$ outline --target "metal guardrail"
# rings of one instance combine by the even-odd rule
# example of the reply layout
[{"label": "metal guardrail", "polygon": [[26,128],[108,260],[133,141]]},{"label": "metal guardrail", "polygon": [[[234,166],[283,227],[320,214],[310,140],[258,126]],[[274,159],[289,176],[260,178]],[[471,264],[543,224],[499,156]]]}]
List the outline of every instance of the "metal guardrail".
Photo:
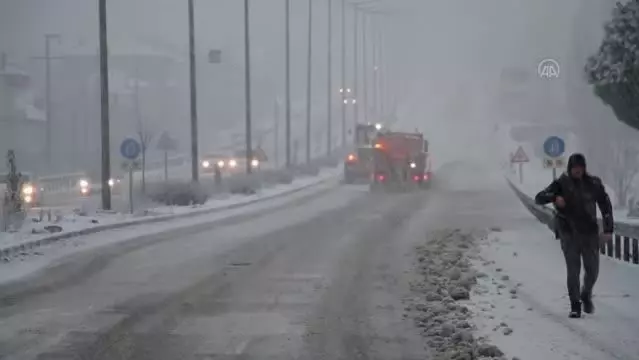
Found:
[{"label": "metal guardrail", "polygon": [[[639,265],[639,224],[630,224],[622,222],[615,222],[613,240],[602,246],[600,250],[603,255],[630,263]],[[527,209],[542,223],[546,225],[554,234],[554,229],[553,220],[555,211],[548,207],[535,204],[534,200],[519,189],[509,180],[507,179],[509,186]]]}]

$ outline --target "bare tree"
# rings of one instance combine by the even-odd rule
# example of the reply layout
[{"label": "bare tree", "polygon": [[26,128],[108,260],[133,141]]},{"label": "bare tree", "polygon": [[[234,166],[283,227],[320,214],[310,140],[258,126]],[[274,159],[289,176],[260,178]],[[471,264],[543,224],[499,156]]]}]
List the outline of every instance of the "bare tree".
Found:
[{"label": "bare tree", "polygon": [[155,134],[152,130],[141,121],[138,122],[137,136],[140,143],[141,149],[141,161],[142,183],[142,193],[145,193],[146,187],[145,175],[146,165],[146,159],[147,151],[151,142],[154,140]]}]

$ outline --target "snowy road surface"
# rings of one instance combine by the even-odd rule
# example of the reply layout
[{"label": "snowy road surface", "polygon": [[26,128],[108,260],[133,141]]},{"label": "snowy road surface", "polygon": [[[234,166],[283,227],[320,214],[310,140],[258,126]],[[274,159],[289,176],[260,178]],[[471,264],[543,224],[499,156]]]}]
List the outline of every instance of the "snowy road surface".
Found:
[{"label": "snowy road surface", "polygon": [[[241,359],[412,360],[433,358],[436,346],[451,352],[470,346],[475,353],[492,354],[499,353],[477,336],[488,333],[509,357],[522,359],[637,359],[637,346],[626,341],[637,332],[635,317],[624,312],[623,297],[616,297],[626,286],[614,280],[616,263],[604,264],[597,315],[573,324],[566,320],[561,258],[547,230],[530,216],[498,175],[484,177],[480,169],[458,164],[440,169],[437,186],[423,193],[369,194],[365,187],[341,186],[285,208],[275,209],[253,218],[240,218],[211,227],[147,237],[143,241],[115,244],[69,257],[18,286],[0,287],[0,358],[15,359]],[[475,258],[476,267],[484,266],[479,259],[479,239],[485,238],[481,255],[487,259],[496,250],[490,241],[497,235],[513,243],[519,233],[530,235],[536,245],[518,255],[526,260],[504,265],[528,296],[501,301],[488,290],[479,295],[477,291],[492,284],[489,278],[503,275],[489,259],[485,276],[466,278],[475,271],[467,258]],[[514,331],[509,337],[494,336],[481,319],[492,310],[493,321],[507,321]],[[554,341],[542,352],[523,353],[527,348],[517,344],[525,338]],[[469,301],[454,294],[465,278],[468,285],[478,280]],[[509,311],[531,307],[537,316],[517,322]],[[548,262],[537,278],[518,276]],[[479,334],[472,329],[472,323],[479,325]],[[606,328],[615,322],[620,328]]]}]

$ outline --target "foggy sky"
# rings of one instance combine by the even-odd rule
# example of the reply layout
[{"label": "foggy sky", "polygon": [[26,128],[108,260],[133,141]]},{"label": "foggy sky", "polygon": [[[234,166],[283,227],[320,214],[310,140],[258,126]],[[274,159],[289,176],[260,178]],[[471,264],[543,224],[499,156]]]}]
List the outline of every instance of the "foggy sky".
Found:
[{"label": "foggy sky", "polygon": [[[519,65],[535,72],[540,59],[551,58],[559,60],[565,73],[583,65],[572,61],[576,14],[590,13],[604,18],[608,16],[597,1],[510,0],[458,1],[436,0],[382,0],[383,7],[394,11],[386,24],[386,58],[392,66],[393,79],[398,85],[402,115],[415,118],[415,125],[432,132],[433,146],[445,148],[451,137],[476,140],[478,132],[487,138],[491,135],[485,131],[496,119],[486,111],[496,95],[495,88],[500,68]],[[95,53],[97,46],[97,0],[0,0],[0,50],[8,54],[10,60],[31,71],[35,77],[42,77],[41,65],[28,58],[42,54],[44,33],[60,33],[64,41],[53,46],[55,54]],[[111,53],[141,51],[164,52],[183,61],[187,60],[187,0],[108,0],[109,44]],[[203,98],[208,98],[207,87],[225,85],[215,83],[215,65],[206,63],[206,53],[211,49],[222,49],[224,62],[243,63],[243,2],[238,0],[196,0],[196,33],[199,82]],[[251,64],[255,76],[270,79],[273,83],[272,91],[254,94],[255,98],[284,96],[283,0],[251,0]],[[306,58],[306,16],[308,0],[292,0],[292,69],[293,103],[304,106]],[[314,0],[315,14],[313,32],[313,104],[317,112],[326,106],[326,1]],[[339,1],[334,1],[334,34],[333,83],[337,90],[340,84],[339,39],[340,30]],[[350,10],[347,21],[348,43],[347,71],[351,73],[352,15]],[[593,22],[585,46],[596,48],[600,24]],[[207,119],[208,106],[225,106],[212,101],[201,101],[200,118]],[[565,76],[551,85],[551,92],[561,93],[566,89]],[[184,77],[180,87],[187,89],[187,68],[184,61]],[[184,118],[188,118],[188,106],[184,100]],[[569,114],[555,114],[551,116],[569,118]],[[233,82],[241,83],[244,79],[238,76]],[[353,85],[350,74],[346,86]],[[443,149],[453,154],[455,150]]]}]

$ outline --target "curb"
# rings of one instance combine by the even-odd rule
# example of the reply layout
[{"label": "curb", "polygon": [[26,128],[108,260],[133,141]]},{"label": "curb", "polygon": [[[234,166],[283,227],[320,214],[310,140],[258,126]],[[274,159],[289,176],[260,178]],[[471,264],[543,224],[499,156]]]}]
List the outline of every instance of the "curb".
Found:
[{"label": "curb", "polygon": [[279,193],[245,201],[213,208],[195,210],[191,212],[176,214],[170,214],[154,216],[146,218],[134,219],[117,223],[100,225],[73,231],[65,232],[11,246],[0,248],[0,257],[10,257],[19,253],[62,240],[97,233],[103,231],[119,229],[131,226],[149,224],[198,216],[211,214],[223,211],[230,210],[277,198],[294,194],[310,188],[324,184],[334,180],[335,176],[329,176],[323,179],[319,179],[315,182],[298,187]]}]

